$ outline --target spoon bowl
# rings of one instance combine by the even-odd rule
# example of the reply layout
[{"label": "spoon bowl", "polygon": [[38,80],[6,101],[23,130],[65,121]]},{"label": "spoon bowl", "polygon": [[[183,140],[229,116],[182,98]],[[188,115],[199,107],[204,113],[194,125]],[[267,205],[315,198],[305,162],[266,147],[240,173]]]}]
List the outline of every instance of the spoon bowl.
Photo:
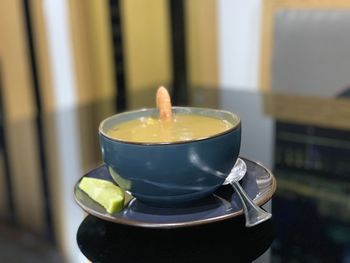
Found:
[{"label": "spoon bowl", "polygon": [[230,184],[231,183],[235,181],[236,182],[240,181],[244,176],[246,174],[247,168],[246,164],[242,159],[238,158],[233,168],[228,176],[225,180],[223,184],[224,185]]}]

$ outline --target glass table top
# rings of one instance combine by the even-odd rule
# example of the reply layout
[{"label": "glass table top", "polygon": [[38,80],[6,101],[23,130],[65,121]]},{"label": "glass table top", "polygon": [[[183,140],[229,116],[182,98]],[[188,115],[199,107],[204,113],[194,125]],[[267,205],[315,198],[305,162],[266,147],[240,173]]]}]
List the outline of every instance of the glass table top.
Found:
[{"label": "glass table top", "polygon": [[[109,259],[131,260],[131,256],[139,257],[149,247],[147,240],[152,237],[154,243],[162,244],[159,255],[169,255],[170,259],[179,259],[179,255],[188,255],[183,258],[200,258],[197,253],[204,253],[208,259],[214,259],[219,255],[222,261],[226,258],[243,256],[250,260],[255,259],[259,262],[287,262],[292,259],[301,262],[348,262],[350,253],[350,209],[349,205],[350,181],[350,101],[347,97],[327,98],[228,89],[208,88],[191,88],[187,105],[202,107],[218,108],[236,112],[242,120],[242,141],[240,155],[263,164],[273,172],[277,182],[277,189],[272,199],[265,208],[272,211],[273,219],[264,226],[249,230],[244,228],[243,218],[239,217],[220,225],[189,229],[183,232],[148,232],[141,228],[127,228],[85,214],[75,202],[73,196],[73,186],[81,176],[102,164],[97,132],[100,121],[116,112],[114,98],[52,112],[47,112],[39,117],[6,122],[4,141],[1,154],[1,197],[0,211],[5,222],[13,222],[50,243],[68,259],[74,262],[103,259],[104,254]],[[128,93],[128,110],[154,106],[155,88]],[[229,250],[227,256],[219,250],[220,245]],[[178,247],[178,251],[171,249],[170,244]],[[192,242],[198,242],[198,246],[188,245]],[[237,242],[236,237],[242,238],[243,242]],[[186,248],[183,244],[187,244],[191,249]],[[185,243],[179,242],[186,239]]]}]

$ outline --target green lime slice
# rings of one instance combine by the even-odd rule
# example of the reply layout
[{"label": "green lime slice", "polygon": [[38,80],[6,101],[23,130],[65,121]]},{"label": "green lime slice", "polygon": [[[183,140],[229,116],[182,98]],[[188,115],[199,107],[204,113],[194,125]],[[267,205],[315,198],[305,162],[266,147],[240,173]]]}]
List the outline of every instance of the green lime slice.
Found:
[{"label": "green lime slice", "polygon": [[124,191],[122,189],[111,182],[101,179],[85,177],[79,182],[79,188],[89,195],[93,200],[101,205],[105,208],[107,212],[111,214],[120,211],[123,207],[124,203],[125,195]]}]

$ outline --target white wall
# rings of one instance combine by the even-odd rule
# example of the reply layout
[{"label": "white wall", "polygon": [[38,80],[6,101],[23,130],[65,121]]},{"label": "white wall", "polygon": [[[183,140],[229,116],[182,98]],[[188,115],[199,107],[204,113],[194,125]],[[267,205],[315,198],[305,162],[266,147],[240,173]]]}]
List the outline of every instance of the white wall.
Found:
[{"label": "white wall", "polygon": [[219,86],[227,88],[242,88],[248,90],[254,90],[258,88],[259,72],[259,60],[260,34],[261,0],[248,0],[244,1],[236,0],[218,0],[218,25],[219,71]]}]

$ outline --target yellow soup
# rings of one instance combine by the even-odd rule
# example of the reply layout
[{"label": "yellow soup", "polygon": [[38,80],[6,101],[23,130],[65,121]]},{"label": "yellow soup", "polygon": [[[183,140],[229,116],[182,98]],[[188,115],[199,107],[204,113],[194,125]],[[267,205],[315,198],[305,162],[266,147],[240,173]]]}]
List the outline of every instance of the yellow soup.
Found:
[{"label": "yellow soup", "polygon": [[155,143],[174,142],[185,141],[204,138],[223,132],[233,127],[233,125],[227,121],[212,117],[197,115],[182,115],[174,115],[172,120],[169,122],[161,122],[158,118],[144,117],[125,122],[117,125],[108,131],[107,132],[108,135],[114,138],[125,141],[148,143]]}]

